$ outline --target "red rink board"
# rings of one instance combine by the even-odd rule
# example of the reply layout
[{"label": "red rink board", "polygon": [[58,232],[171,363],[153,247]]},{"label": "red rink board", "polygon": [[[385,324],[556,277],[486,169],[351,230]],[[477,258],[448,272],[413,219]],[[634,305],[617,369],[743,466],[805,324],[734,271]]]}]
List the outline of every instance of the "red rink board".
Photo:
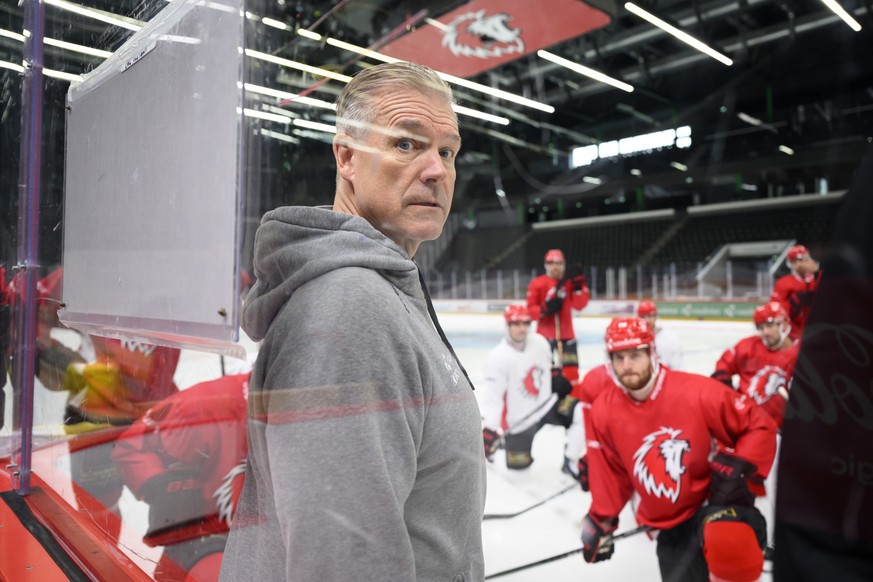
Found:
[{"label": "red rink board", "polygon": [[433,25],[425,24],[403,37],[384,46],[379,52],[403,60],[423,64],[442,72],[461,77],[471,77],[541,49],[581,35],[609,24],[611,20],[607,14],[578,0],[549,0],[545,2],[529,0],[475,0],[436,19],[445,26],[445,30]]}]

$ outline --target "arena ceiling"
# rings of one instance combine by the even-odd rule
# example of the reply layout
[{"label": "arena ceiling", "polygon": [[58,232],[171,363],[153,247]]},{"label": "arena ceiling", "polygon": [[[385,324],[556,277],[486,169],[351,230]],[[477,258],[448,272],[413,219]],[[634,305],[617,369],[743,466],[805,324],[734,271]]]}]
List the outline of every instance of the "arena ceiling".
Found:
[{"label": "arena ceiling", "polygon": [[[863,28],[856,33],[819,0],[647,0],[637,5],[711,46],[732,61],[729,66],[677,40],[613,0],[592,0],[589,16],[579,16],[580,0],[339,0],[324,2],[285,0],[248,1],[251,14],[247,45],[265,53],[349,75],[377,61],[327,42],[327,38],[403,57],[430,58],[447,47],[445,25],[490,15],[493,19],[459,39],[477,50],[504,49],[500,63],[458,70],[476,83],[529,99],[548,107],[546,111],[456,85],[459,104],[509,120],[502,125],[461,115],[464,151],[460,160],[456,208],[465,211],[496,208],[522,200],[532,208],[576,207],[599,213],[847,188],[857,162],[873,138],[873,19],[870,0],[838,0]],[[125,28],[61,9],[65,0],[46,0],[46,36],[106,51],[116,50],[131,33]],[[573,170],[569,160],[574,148],[688,126],[691,147],[662,147],[649,152],[603,157]],[[259,63],[249,71],[266,86],[332,101],[341,84],[292,69]],[[76,0],[72,3],[141,23],[150,20],[167,4],[162,0]],[[46,67],[75,74],[91,70],[106,58],[65,49],[57,44],[46,47]],[[292,166],[305,161],[308,170],[319,167],[332,181],[331,160],[318,140],[303,141],[279,157]],[[632,87],[630,93],[578,73],[537,54],[537,48],[605,74]],[[0,29],[21,32],[23,18],[18,2],[0,4]],[[0,60],[20,63],[22,42],[0,32]],[[301,112],[306,118],[330,122],[329,113],[316,110]],[[298,27],[318,34],[318,39],[295,34]],[[529,44],[512,54],[521,37]],[[15,99],[7,84],[4,100]]]}]

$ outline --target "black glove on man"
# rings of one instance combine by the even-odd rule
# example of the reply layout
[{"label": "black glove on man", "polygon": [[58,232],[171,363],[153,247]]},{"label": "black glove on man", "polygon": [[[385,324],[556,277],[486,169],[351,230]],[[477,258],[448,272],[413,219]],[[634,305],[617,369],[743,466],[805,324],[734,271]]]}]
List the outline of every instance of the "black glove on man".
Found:
[{"label": "black glove on man", "polygon": [[577,464],[578,470],[577,478],[583,491],[588,492],[590,488],[588,468],[587,453],[579,459]]},{"label": "black glove on man", "polygon": [[610,559],[614,551],[614,545],[612,541],[612,533],[617,527],[617,518],[613,518],[601,524],[589,514],[584,519],[582,534],[581,538],[583,545],[582,553],[586,561],[590,563],[594,563]]},{"label": "black glove on man", "polygon": [[563,306],[564,299],[562,297],[555,295],[551,299],[547,299],[541,307],[543,316],[552,316],[558,314],[561,310]]},{"label": "black glove on man", "polygon": [[499,434],[494,430],[484,427],[482,432],[484,444],[484,453],[487,460],[491,461],[494,454],[499,449],[500,438]]},{"label": "black glove on man", "polygon": [[582,290],[585,286],[587,281],[585,275],[577,275],[570,279],[572,291],[577,291]]},{"label": "black glove on man", "polygon": [[762,479],[755,474],[757,467],[753,464],[738,457],[719,452],[714,457],[711,462],[712,471],[710,489],[710,503],[717,505],[731,505],[754,506],[755,495],[749,488],[750,481],[762,485]]},{"label": "black glove on man", "polygon": [[551,382],[552,392],[558,395],[559,399],[562,399],[569,395],[572,390],[572,386],[568,379],[563,376],[561,368],[554,367],[556,368],[552,368],[552,373]]}]

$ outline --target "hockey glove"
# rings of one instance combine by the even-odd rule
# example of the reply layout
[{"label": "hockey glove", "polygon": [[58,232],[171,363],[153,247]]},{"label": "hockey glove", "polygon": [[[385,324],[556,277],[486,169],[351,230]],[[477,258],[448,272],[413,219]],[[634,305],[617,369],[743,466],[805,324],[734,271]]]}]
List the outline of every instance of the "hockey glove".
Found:
[{"label": "hockey glove", "polygon": [[555,296],[550,299],[544,302],[541,308],[544,316],[553,316],[559,313],[563,306],[564,299],[557,296]]},{"label": "hockey glove", "polygon": [[482,432],[484,444],[484,450],[485,456],[488,461],[492,460],[494,453],[498,450],[500,442],[500,436],[496,431],[484,427]]},{"label": "hockey glove", "polygon": [[588,492],[590,488],[588,468],[587,453],[579,459],[577,464],[578,470],[577,478],[583,491]]},{"label": "hockey glove", "polygon": [[558,395],[559,399],[562,399],[569,395],[572,390],[572,386],[568,379],[563,376],[561,368],[554,367],[556,368],[552,368],[552,375],[551,382],[552,392]]},{"label": "hockey glove", "polygon": [[732,375],[727,372],[723,370],[716,370],[710,377],[724,384],[728,387],[732,389],[734,388],[732,380]]},{"label": "hockey glove", "polygon": [[583,547],[582,552],[586,562],[593,563],[610,559],[614,551],[614,545],[612,541],[612,532],[614,532],[617,526],[617,518],[610,519],[603,523],[600,523],[589,514],[585,518],[583,525],[582,538]]},{"label": "hockey glove", "polygon": [[571,286],[573,291],[581,291],[586,285],[587,281],[585,275],[578,275],[570,278]]},{"label": "hockey glove", "polygon": [[541,306],[542,316],[553,316],[559,313],[562,309],[566,292],[564,289],[559,290],[556,288],[552,288],[546,294],[544,302]]},{"label": "hockey glove", "polygon": [[719,452],[714,457],[711,462],[712,471],[710,489],[710,503],[716,505],[729,505],[754,506],[755,495],[750,488],[750,484],[761,487],[763,480],[755,474],[757,467],[753,464],[738,457]]}]

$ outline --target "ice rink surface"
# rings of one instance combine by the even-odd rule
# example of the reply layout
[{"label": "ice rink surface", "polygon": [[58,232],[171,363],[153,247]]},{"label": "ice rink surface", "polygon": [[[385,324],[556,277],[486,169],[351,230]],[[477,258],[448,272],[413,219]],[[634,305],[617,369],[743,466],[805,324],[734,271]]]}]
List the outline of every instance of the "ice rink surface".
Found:
[{"label": "ice rink surface", "polygon": [[[560,471],[563,458],[564,432],[562,427],[546,426],[536,436],[533,446],[534,465],[523,471],[508,471],[501,450],[487,467],[488,489],[485,512],[489,514],[514,513],[527,508],[564,489],[569,490],[535,508],[513,518],[484,520],[483,525],[486,576],[539,561],[580,548],[581,522],[590,504],[590,495],[582,492],[572,479]],[[659,576],[654,543],[643,533],[617,541],[612,560],[592,565],[585,563],[580,553],[494,579],[508,582],[657,581]],[[678,334],[684,351],[684,370],[709,375],[722,352],[742,338],[756,333],[751,322],[672,321],[658,321]],[[506,332],[502,314],[438,313],[440,322],[474,384],[481,382],[485,356]],[[573,322],[577,339],[581,374],[605,361],[603,334],[609,318],[577,317]],[[35,435],[63,435],[61,421],[67,393],[48,391],[37,382],[34,406]],[[220,375],[221,361],[217,355],[183,350],[175,377],[178,386],[183,389]],[[147,508],[126,490],[119,504],[126,525],[121,540],[141,537]],[[620,517],[618,533],[637,527],[631,509],[627,506]],[[54,329],[53,334],[73,348],[77,342],[74,332]],[[11,423],[11,394],[7,393],[6,424],[0,436],[8,436]],[[138,560],[146,571],[157,555],[141,555]],[[760,498],[759,506],[770,522],[770,510],[766,500]],[[241,342],[252,353],[256,347],[243,335]],[[225,357],[225,367],[229,368],[239,364]]]}]

